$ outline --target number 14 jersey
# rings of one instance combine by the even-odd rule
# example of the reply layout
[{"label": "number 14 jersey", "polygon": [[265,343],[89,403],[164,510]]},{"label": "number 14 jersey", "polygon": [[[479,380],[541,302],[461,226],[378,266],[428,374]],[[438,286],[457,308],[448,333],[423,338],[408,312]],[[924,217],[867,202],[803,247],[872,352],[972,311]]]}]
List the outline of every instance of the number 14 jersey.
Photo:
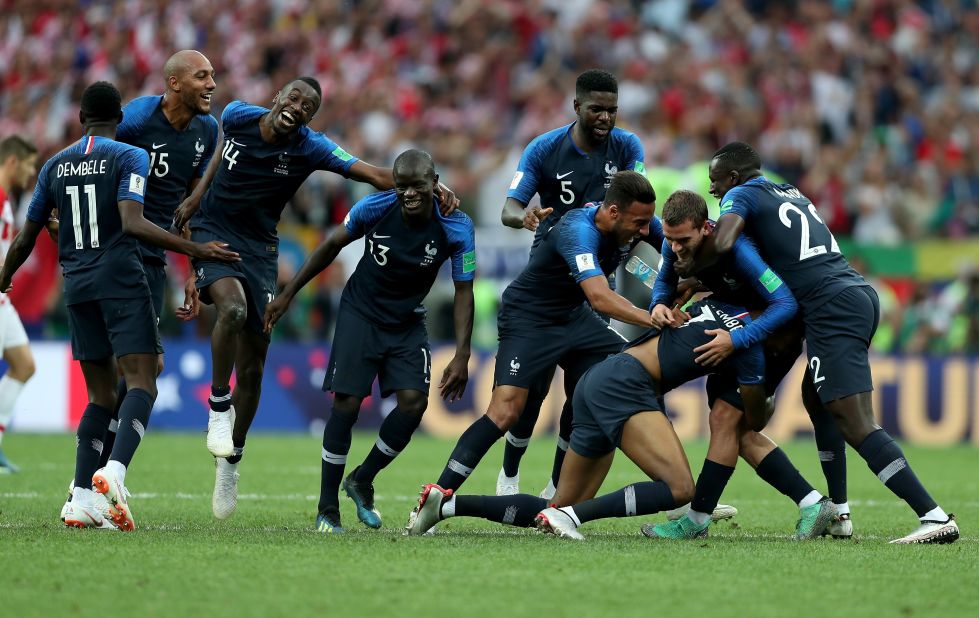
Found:
[{"label": "number 14 jersey", "polygon": [[841,252],[833,235],[819,216],[814,205],[795,187],[789,184],[775,184],[761,175],[729,190],[721,200],[720,215],[735,214],[745,221],[744,233],[751,236],[764,259],[781,277],[796,297],[803,314],[811,312],[849,287],[867,285],[867,281],[851,267]]}]

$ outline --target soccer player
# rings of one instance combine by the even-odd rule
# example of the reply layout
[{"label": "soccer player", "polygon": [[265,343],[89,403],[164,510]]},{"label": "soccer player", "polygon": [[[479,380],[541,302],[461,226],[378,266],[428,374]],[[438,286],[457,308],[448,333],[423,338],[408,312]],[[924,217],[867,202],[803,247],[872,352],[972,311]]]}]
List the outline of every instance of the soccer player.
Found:
[{"label": "soccer player", "polygon": [[434,284],[440,265],[450,258],[455,286],[454,309],[456,353],[444,371],[439,384],[442,397],[450,401],[461,397],[467,384],[474,310],[473,283],[476,265],[473,223],[459,210],[447,218],[440,214],[434,201],[438,178],[430,154],[410,149],[397,157],[393,167],[395,190],[372,194],[355,204],[342,226],[337,227],[313,252],[297,274],[265,309],[265,327],[269,332],[302,287],[332,263],[342,248],[357,238],[368,237],[363,256],[343,291],[324,388],[334,394],[333,408],[323,434],[321,487],[316,527],[320,532],[343,533],[339,510],[338,492],[351,442],[351,433],[364,398],[369,395],[375,377],[379,377],[382,395],[396,394],[397,405],[382,422],[376,443],[362,463],[343,480],[344,491],[356,503],[358,519],[372,529],[381,527],[381,517],[374,505],[373,478],[406,448],[427,407],[431,365],[431,353],[424,321],[425,310],[421,303]]},{"label": "soccer player", "polygon": [[[286,84],[274,97],[271,109],[234,101],[222,111],[224,142],[221,156],[213,159],[202,181],[178,209],[173,224],[181,230],[193,215],[192,231],[194,240],[226,240],[243,258],[233,265],[201,259],[194,262],[202,302],[215,304],[217,318],[212,334],[212,384],[206,448],[216,457],[216,477],[211,509],[218,519],[230,517],[237,505],[238,465],[242,457],[247,433],[257,410],[269,341],[263,325],[263,312],[276,293],[278,249],[277,225],[285,205],[305,179],[316,170],[328,170],[385,190],[394,188],[392,170],[372,166],[347,153],[325,135],[312,131],[306,126],[321,105],[320,83],[310,77],[300,77]],[[444,186],[439,186],[451,209],[458,201]],[[230,380],[233,369],[238,379],[232,394]]]},{"label": "soccer player", "polygon": [[[123,119],[117,130],[116,140],[144,149],[150,157],[150,168],[144,203],[144,217],[166,231],[171,227],[176,209],[186,195],[197,186],[215,151],[218,135],[217,121],[210,114],[211,97],[216,86],[212,65],[204,55],[194,50],[182,50],[172,55],[164,65],[165,94],[138,97],[123,107]],[[167,285],[165,250],[157,245],[141,243],[140,250],[155,312],[158,320],[162,313]],[[105,440],[102,465],[106,463],[114,441],[119,417],[116,409]],[[178,314],[185,318],[189,307],[197,300],[188,297]],[[124,381],[120,380],[117,401],[121,404],[127,389]],[[163,359],[161,355],[158,366],[158,373],[162,371]]]},{"label": "soccer player", "polygon": [[[171,250],[213,260],[235,260],[239,257],[216,243],[198,244],[161,230],[142,216],[142,204],[150,158],[140,149],[114,141],[117,125],[122,120],[121,95],[109,82],[95,82],[83,92],[79,117],[86,133],[82,139],[55,155],[43,166],[28,211],[26,224],[14,240],[0,274],[0,290],[8,291],[13,275],[28,257],[41,230],[45,228],[53,209],[58,209],[63,220],[72,223],[59,232],[59,254],[64,273],[73,355],[80,362],[90,400],[79,424],[73,498],[64,518],[66,526],[101,527],[107,524],[94,501],[92,486],[108,500],[113,523],[121,530],[134,530],[135,524],[124,483],[126,471],[145,432],[156,393],[155,377],[160,344],[148,286],[137,241],[154,243]],[[120,410],[118,435],[108,465],[96,470],[116,396],[117,363],[129,387]]]},{"label": "soccer player", "polygon": [[[0,291],[0,351],[9,368],[0,380],[0,445],[14,413],[14,406],[26,383],[34,374],[35,366],[27,335],[16,309],[5,294]],[[8,197],[12,190],[22,191],[27,189],[29,182],[36,172],[38,154],[35,146],[19,136],[11,136],[0,141],[0,264],[6,255],[14,234],[14,212]],[[0,474],[17,472],[19,468],[8,459],[0,446]]]},{"label": "soccer player", "polygon": [[[500,496],[464,496],[436,484],[424,486],[417,506],[408,523],[407,534],[423,534],[443,518],[470,515],[516,526],[530,526],[536,522],[538,529],[567,538],[582,540],[578,527],[585,522],[603,518],[652,514],[685,503],[694,495],[694,485],[687,458],[662,405],[662,396],[673,388],[712,371],[733,371],[744,398],[749,426],[758,431],[768,420],[763,382],[764,356],[759,345],[752,344],[713,369],[696,363],[693,349],[710,340],[716,330],[744,333],[754,326],[747,311],[708,298],[690,308],[695,317],[679,328],[651,329],[626,346],[625,350],[591,367],[579,381],[573,397],[574,419],[571,442],[551,508],[545,498],[524,494]],[[609,471],[616,447],[620,449],[652,480],[637,483],[593,499]]]},{"label": "soccer player", "polygon": [[698,261],[705,263],[731,251],[742,230],[756,242],[762,255],[793,292],[799,303],[804,323],[808,363],[802,386],[805,400],[828,411],[845,439],[858,453],[883,483],[916,512],[920,526],[892,543],[952,543],[959,537],[958,523],[937,504],[918,479],[897,443],[875,421],[870,392],[874,390],[867,351],[879,320],[879,304],[875,291],[846,261],[835,240],[808,198],[792,185],[772,183],[761,174],[761,159],[751,145],[734,141],[715,152],[709,166],[710,192],[720,200],[721,212],[711,242],[706,244]]},{"label": "soccer player", "polygon": [[[644,175],[644,152],[640,141],[634,134],[616,127],[618,86],[615,76],[603,70],[592,69],[581,73],[576,79],[574,108],[577,119],[573,122],[535,137],[524,151],[508,191],[501,218],[504,226],[535,231],[532,250],[539,245],[545,233],[567,212],[586,204],[603,200],[612,178],[618,170],[633,170]],[[497,495],[519,493],[519,463],[526,450],[553,377],[551,372],[531,386],[526,406],[518,421],[506,434],[503,464],[497,483]],[[553,496],[571,431],[571,402],[569,396],[562,410],[557,446],[550,480],[541,495],[545,497]],[[540,196],[540,206],[528,209],[528,205],[535,193]]]},{"label": "soccer player", "polygon": [[649,310],[636,307],[610,288],[607,277],[640,239],[660,246],[662,238],[659,222],[653,216],[655,193],[645,176],[633,171],[619,171],[613,178],[603,203],[569,211],[544,237],[520,275],[504,291],[498,317],[499,345],[495,368],[495,385],[487,412],[462,434],[437,482],[443,489],[458,489],[492,445],[515,423],[526,405],[530,387],[560,364],[565,369],[565,390],[569,399],[580,376],[591,366],[620,350],[626,341],[599,316],[596,311],[628,323],[651,326]]},{"label": "soccer player", "polygon": [[[647,535],[656,538],[699,538],[706,534],[714,510],[737,462],[739,454],[754,467],[761,478],[792,499],[800,509],[795,535],[796,539],[810,539],[824,531],[836,512],[829,498],[825,498],[808,483],[776,444],[762,434],[746,430],[742,420],[744,407],[737,390],[738,386],[730,375],[713,374],[708,377],[710,443],[690,510],[673,522],[647,527]],[[797,337],[780,334],[779,339],[788,339],[795,354],[768,352],[775,344],[769,341],[775,331],[785,331],[797,309],[797,303],[788,288],[761,258],[749,238],[740,238],[732,249],[731,258],[696,273],[700,284],[718,301],[742,305],[750,311],[763,311],[748,329],[729,332],[719,329],[710,333],[716,337],[697,350],[697,361],[711,368],[736,351],[757,343],[764,343],[766,352],[765,375],[766,392],[771,395],[798,355],[801,343]],[[683,266],[687,267],[713,229],[705,200],[694,192],[681,190],[673,193],[664,204],[662,220],[665,238],[660,270],[654,287],[652,317],[657,327],[665,328],[675,324],[675,312],[670,308]]]}]

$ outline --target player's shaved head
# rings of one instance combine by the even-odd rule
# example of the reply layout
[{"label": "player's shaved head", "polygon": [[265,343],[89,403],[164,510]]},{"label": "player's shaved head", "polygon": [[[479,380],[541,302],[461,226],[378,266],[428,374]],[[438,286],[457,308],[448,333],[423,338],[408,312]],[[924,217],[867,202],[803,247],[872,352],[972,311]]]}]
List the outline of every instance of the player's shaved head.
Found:
[{"label": "player's shaved head", "polygon": [[164,77],[168,82],[171,77],[177,77],[178,79],[188,72],[195,70],[197,66],[203,63],[210,65],[208,59],[199,51],[187,49],[179,51],[172,55],[167,61],[164,66]]},{"label": "player's shaved head", "polygon": [[400,154],[396,159],[393,166],[393,172],[398,175],[407,174],[416,170],[421,171],[429,175],[429,177],[435,177],[435,172],[434,161],[429,153],[418,149],[410,149]]}]

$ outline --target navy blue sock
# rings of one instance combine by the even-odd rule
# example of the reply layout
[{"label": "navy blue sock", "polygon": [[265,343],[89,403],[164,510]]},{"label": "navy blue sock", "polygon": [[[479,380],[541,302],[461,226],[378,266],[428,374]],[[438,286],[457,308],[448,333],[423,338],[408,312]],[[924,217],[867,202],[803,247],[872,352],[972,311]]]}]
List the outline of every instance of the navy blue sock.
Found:
[{"label": "navy blue sock", "polygon": [[734,471],[734,467],[723,465],[705,458],[704,465],[696,483],[695,494],[691,504],[691,510],[709,514],[713,512],[717,505],[727,483]]},{"label": "navy blue sock", "polygon": [[211,393],[209,397],[209,405],[210,409],[216,412],[225,412],[229,411],[232,404],[231,390],[230,386],[216,387],[212,385],[211,389]]},{"label": "navy blue sock", "polygon": [[922,485],[905,458],[902,450],[882,428],[869,434],[857,448],[858,453],[864,458],[870,468],[892,492],[911,506],[919,518],[938,506]]},{"label": "navy blue sock", "polygon": [[438,480],[438,485],[445,489],[456,490],[462,485],[485,454],[498,439],[505,433],[485,414],[466,430],[459,440]]},{"label": "navy blue sock", "polygon": [[394,460],[406,447],[422,419],[422,414],[415,415],[404,413],[399,407],[395,407],[384,420],[379,430],[379,434],[374,446],[364,461],[358,469],[355,480],[360,483],[372,483],[377,474]]},{"label": "navy blue sock", "polygon": [[841,504],[847,502],[846,445],[845,441],[830,413],[821,409],[810,414],[821,467],[827,483],[828,494],[834,503]]},{"label": "navy blue sock", "polygon": [[668,485],[661,481],[647,481],[633,484],[618,490],[573,506],[573,510],[581,523],[598,519],[616,517],[624,517],[650,514],[675,508],[675,501]]},{"label": "navy blue sock", "polygon": [[776,447],[757,465],[756,472],[760,478],[797,504],[814,490],[788,458],[782,449]]},{"label": "navy blue sock", "polygon": [[117,385],[117,397],[115,407],[112,413],[112,418],[105,436],[103,448],[99,463],[99,468],[104,467],[108,461],[114,446],[118,426],[119,412],[128,390],[128,388],[124,379],[120,379]]},{"label": "navy blue sock", "polygon": [[128,391],[119,410],[119,423],[115,443],[109,459],[119,462],[128,467],[145,433],[155,399],[150,393],[143,389],[133,388]]},{"label": "navy blue sock", "polygon": [[559,431],[552,468],[551,480],[555,488],[557,487],[563,463],[570,441],[573,419],[572,399],[568,398],[563,406],[559,423]]},{"label": "navy blue sock", "polygon": [[537,514],[548,506],[545,499],[526,494],[518,494],[506,496],[455,496],[455,516],[463,516],[478,517],[491,521],[519,527],[528,527],[533,525]]},{"label": "navy blue sock", "polygon": [[523,411],[515,424],[506,434],[506,443],[504,447],[503,466],[504,473],[510,477],[516,476],[519,471],[519,465],[528,447],[533,431],[538,419],[546,392],[541,393],[532,388]]},{"label": "navy blue sock", "polygon": [[339,489],[343,475],[352,437],[352,429],[358,418],[357,412],[353,414],[341,412],[334,407],[324,429],[322,448],[321,481],[320,496],[318,506],[318,512],[323,512],[328,508],[339,508]]},{"label": "navy blue sock", "polygon": [[104,446],[104,438],[112,415],[111,411],[93,403],[89,403],[82,415],[77,431],[75,476],[74,481],[75,487],[91,489],[92,485],[92,477],[99,467],[99,459]]}]

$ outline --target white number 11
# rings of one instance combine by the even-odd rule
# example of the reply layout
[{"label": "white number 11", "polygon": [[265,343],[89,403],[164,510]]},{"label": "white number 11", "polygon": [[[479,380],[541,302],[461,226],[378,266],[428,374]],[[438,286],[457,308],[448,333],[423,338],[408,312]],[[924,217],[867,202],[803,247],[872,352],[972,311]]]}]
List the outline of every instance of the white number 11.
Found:
[{"label": "white number 11", "polygon": [[[76,249],[83,249],[80,196],[78,186],[66,186],[66,192],[71,200],[71,215]],[[83,187],[87,198],[89,215],[90,247],[99,249],[99,235],[97,215],[97,202],[94,184],[87,184]]]}]

